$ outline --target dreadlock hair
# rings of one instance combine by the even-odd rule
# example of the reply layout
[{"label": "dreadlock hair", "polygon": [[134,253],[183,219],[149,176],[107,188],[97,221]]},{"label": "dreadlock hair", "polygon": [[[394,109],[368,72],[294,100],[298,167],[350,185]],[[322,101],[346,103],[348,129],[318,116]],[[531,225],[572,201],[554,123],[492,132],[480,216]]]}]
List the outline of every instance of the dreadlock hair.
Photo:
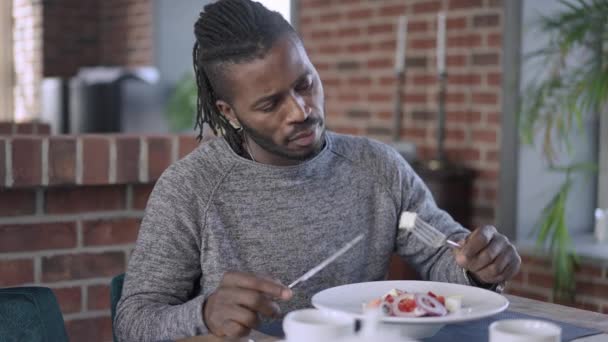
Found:
[{"label": "dreadlock hair", "polygon": [[257,58],[262,58],[270,49],[278,38],[288,33],[297,35],[292,27],[278,12],[270,11],[261,4],[250,0],[221,0],[205,6],[194,26],[194,31],[196,39],[193,50],[193,62],[198,92],[196,126],[199,130],[198,140],[203,138],[203,126],[206,122],[216,135],[223,135],[228,142],[237,153],[242,154],[242,137],[239,131],[232,126],[229,121],[219,110],[216,105],[216,101],[220,99],[230,103],[231,92],[227,89],[222,73],[227,65],[251,61]]}]

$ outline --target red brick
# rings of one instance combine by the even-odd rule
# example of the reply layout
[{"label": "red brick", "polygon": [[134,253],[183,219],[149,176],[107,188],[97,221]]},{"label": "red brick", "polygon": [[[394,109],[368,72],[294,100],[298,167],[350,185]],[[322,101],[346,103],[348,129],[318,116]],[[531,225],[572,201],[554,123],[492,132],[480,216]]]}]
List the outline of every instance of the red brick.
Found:
[{"label": "red brick", "polygon": [[407,127],[401,130],[401,136],[402,136],[408,139],[417,139],[415,138],[421,139],[426,138],[427,134],[427,130],[423,128]]},{"label": "red brick", "polygon": [[336,54],[340,53],[343,49],[343,47],[336,44],[327,44],[319,46],[319,52],[322,54]]},{"label": "red brick", "polygon": [[14,124],[15,123],[9,122],[0,122],[0,135],[11,135],[13,134]]},{"label": "red brick", "polygon": [[477,47],[481,46],[482,40],[482,36],[479,34],[462,34],[458,35],[448,35],[446,45],[447,43],[448,48],[457,48],[459,47],[464,48],[468,48]]},{"label": "red brick", "polygon": [[404,102],[410,104],[426,104],[427,100],[427,96],[426,94],[412,93],[406,93],[404,97]]},{"label": "red brick", "polygon": [[553,275],[549,273],[530,271],[528,274],[528,284],[543,288],[552,289],[554,285],[554,279]]},{"label": "red brick", "polygon": [[380,40],[375,44],[373,49],[376,51],[387,51],[394,52],[396,47],[396,43],[394,39],[389,39],[391,40],[383,40],[385,41]]},{"label": "red brick", "polygon": [[125,271],[125,254],[122,252],[107,252],[96,254],[89,253],[83,254],[70,254],[47,257],[43,257],[42,262],[42,282],[51,282],[92,278],[107,277],[112,277]]},{"label": "red brick", "polygon": [[383,33],[393,32],[396,30],[395,25],[391,24],[372,24],[374,25],[369,25],[367,29],[369,34],[372,35]]},{"label": "red brick", "polygon": [[368,42],[363,42],[359,43],[355,43],[347,45],[347,47],[346,47],[349,52],[355,52],[353,53],[360,52],[364,52],[371,51],[371,47],[372,45]]},{"label": "red brick", "polygon": [[46,208],[46,212],[50,214],[69,214],[91,212],[124,210],[126,206],[126,190],[124,186],[85,186],[87,187],[67,188],[52,188],[47,190],[45,202]]},{"label": "red brick", "polygon": [[495,93],[483,92],[484,93],[481,92],[477,93],[473,93],[472,95],[472,99],[473,103],[480,104],[497,104],[498,102],[498,97]]},{"label": "red brick", "polygon": [[513,283],[517,283],[522,284],[524,283],[524,272],[520,270],[516,275],[511,278],[509,282]]},{"label": "red brick", "polygon": [[[446,153],[450,159],[454,160],[458,160],[460,162],[472,162],[479,161],[481,156],[479,150],[475,148],[465,147],[467,148],[451,148],[447,149]],[[460,140],[464,139],[461,136]]]},{"label": "red brick", "polygon": [[7,216],[16,216],[31,215],[35,213],[36,202],[35,199],[35,191],[25,190],[17,190],[1,189],[0,187],[0,204],[0,217]]},{"label": "red brick", "polygon": [[394,62],[392,59],[388,58],[374,58],[376,59],[372,59],[368,60],[367,65],[369,69],[380,69],[387,68],[392,66]]},{"label": "red brick", "polygon": [[500,16],[497,14],[484,14],[482,15],[475,15],[473,18],[473,26],[476,28],[496,27],[500,25]]},{"label": "red brick", "polygon": [[133,185],[133,209],[140,210],[144,210],[151,192],[153,191],[154,184],[142,184],[138,185]]},{"label": "red brick", "polygon": [[446,103],[447,103],[457,104],[464,103],[466,98],[464,93],[460,93],[448,92],[446,96]]},{"label": "red brick", "polygon": [[489,112],[491,113],[486,113],[485,118],[486,116],[486,123],[490,125],[496,126],[501,124],[501,118],[502,116],[500,112]]},{"label": "red brick", "polygon": [[473,54],[472,59],[472,65],[485,66],[498,65],[499,61],[499,54],[497,53],[480,53],[476,54]]},{"label": "red brick", "polygon": [[388,103],[393,97],[393,95],[389,93],[383,93],[372,93],[368,94],[368,101],[373,103],[374,102],[381,102]]},{"label": "red brick", "polygon": [[479,8],[483,7],[483,0],[450,0],[449,4],[449,8],[452,9],[472,8],[479,7]]},{"label": "red brick", "polygon": [[49,139],[49,152],[48,156],[49,184],[53,185],[62,184],[75,184],[76,155],[76,143],[74,139],[70,138],[59,138],[53,137]]},{"label": "red brick", "polygon": [[433,13],[438,12],[441,8],[441,3],[438,1],[430,1],[426,0],[421,2],[413,4],[413,13],[416,14],[424,13],[428,13],[432,12]]},{"label": "red brick", "polygon": [[381,7],[379,12],[380,16],[384,17],[388,17],[399,16],[403,15],[406,13],[407,5],[403,4],[399,4],[395,5],[389,5]]},{"label": "red brick", "polygon": [[481,83],[481,76],[478,74],[450,74],[448,80],[448,84],[461,85],[480,85]]},{"label": "red brick", "polygon": [[500,73],[488,73],[486,76],[486,81],[488,85],[496,86],[500,86],[502,81],[502,74]]},{"label": "red brick", "polygon": [[88,310],[106,310],[110,309],[110,289],[108,285],[96,285],[88,287]]},{"label": "red brick", "polygon": [[408,21],[408,32],[413,33],[417,33],[424,32],[428,31],[429,27],[429,22],[427,21],[417,21],[411,20],[413,21]]},{"label": "red brick", "polygon": [[29,135],[34,134],[36,123],[31,122],[27,122],[25,123],[20,123],[16,125],[16,133],[19,134]]},{"label": "red brick", "polygon": [[82,309],[82,292],[80,287],[71,287],[69,288],[58,288],[52,289],[60,305],[61,311],[64,315],[66,314],[80,312]]},{"label": "red brick", "polygon": [[148,175],[149,179],[158,179],[162,173],[172,162],[172,137],[152,137],[148,139]]},{"label": "red brick", "polygon": [[347,13],[347,19],[351,20],[371,18],[374,12],[370,9],[355,9],[357,10],[352,10],[348,12]]},{"label": "red brick", "polygon": [[414,85],[419,86],[434,85],[437,81],[437,77],[432,75],[424,74],[426,75],[415,75],[412,77],[412,81]]},{"label": "red brick", "polygon": [[352,77],[347,80],[347,84],[351,85],[352,86],[367,86],[371,85],[372,81],[370,77],[366,76],[354,76],[356,77]]},{"label": "red brick", "polygon": [[112,332],[112,322],[110,316],[104,316],[104,317],[80,319],[67,321],[66,326],[67,333],[70,341],[104,342],[111,341],[113,340]]},{"label": "red brick", "polygon": [[30,251],[52,249],[71,248],[76,246],[76,230],[75,223],[71,222],[63,223],[49,223],[27,224],[16,224],[0,225],[0,253]]},{"label": "red brick", "polygon": [[485,169],[486,170],[481,170],[479,173],[479,179],[482,180],[494,182],[497,181],[499,176],[498,171]]},{"label": "red brick", "polygon": [[550,261],[547,258],[543,257],[534,256],[526,254],[522,254],[521,256],[522,260],[522,267],[526,267],[527,268],[531,266],[538,267],[546,269],[550,269],[551,265]]},{"label": "red brick", "polygon": [[446,140],[454,142],[459,142],[464,140],[466,136],[464,129],[460,128],[447,128],[445,132],[446,136]]},{"label": "red brick", "polygon": [[489,34],[488,34],[486,39],[488,47],[502,48],[502,34],[500,33],[491,33]]},{"label": "red brick", "polygon": [[195,136],[189,135],[182,135],[180,136],[179,137],[179,156],[180,160],[182,158],[194,150],[199,144]]},{"label": "red brick", "polygon": [[595,277],[600,278],[602,275],[602,268],[598,266],[585,264],[581,264],[576,270],[576,276],[584,276]]},{"label": "red brick", "polygon": [[343,93],[339,94],[337,98],[338,98],[339,101],[348,102],[353,102],[357,101],[361,99],[361,97],[360,95],[355,93],[350,92],[348,93]]},{"label": "red brick", "polygon": [[428,49],[435,48],[436,46],[436,42],[435,38],[430,38],[428,39],[412,39],[409,44],[412,49]]},{"label": "red brick", "polygon": [[467,17],[457,17],[453,18],[447,18],[446,21],[446,30],[459,30],[466,29],[467,27]]},{"label": "red brick", "polygon": [[41,184],[41,139],[34,137],[15,137],[12,142],[12,166],[14,186],[28,186]]},{"label": "red brick", "polygon": [[338,37],[343,38],[348,37],[359,36],[361,33],[361,29],[356,27],[345,27],[347,28],[342,28],[337,31],[337,33]]},{"label": "red brick", "polygon": [[321,15],[320,18],[320,22],[323,23],[334,23],[340,20],[342,16],[342,13],[338,12],[334,12],[332,13],[326,13]]},{"label": "red brick", "polygon": [[312,30],[309,37],[315,40],[326,38],[328,38],[332,36],[332,32],[328,30]]},{"label": "red brick", "polygon": [[108,184],[109,180],[109,145],[109,141],[106,137],[84,136],[82,139],[82,159],[83,163],[82,167],[83,171],[83,184],[91,185]]},{"label": "red brick", "polygon": [[27,283],[32,283],[34,280],[33,259],[17,259],[13,260],[0,260],[0,283],[0,287],[4,287],[20,285]]},{"label": "red brick", "polygon": [[447,111],[446,115],[446,119],[448,123],[476,123],[481,121],[481,113],[477,112],[467,111]]},{"label": "red brick", "polygon": [[6,145],[5,140],[0,138],[0,187],[4,186],[5,184],[6,174],[5,172],[6,168],[5,143]]},{"label": "red brick", "polygon": [[435,120],[436,118],[436,114],[434,111],[420,110],[416,110],[412,111],[412,120],[417,121],[428,121]]},{"label": "red brick", "polygon": [[591,281],[577,281],[576,288],[578,294],[591,296],[603,298],[608,298],[608,283],[602,283]]},{"label": "red brick", "polygon": [[471,134],[472,139],[474,142],[489,143],[496,143],[498,138],[497,135],[496,131],[492,130],[487,130],[479,129],[477,130],[473,130]]},{"label": "red brick", "polygon": [[140,219],[130,218],[123,219],[112,219],[89,221],[83,222],[83,238],[85,247],[86,246],[113,245],[134,243],[137,238],[140,223]]},{"label": "red brick", "polygon": [[50,133],[50,124],[38,123],[37,128],[37,134],[40,135],[49,135]]},{"label": "red brick", "polygon": [[386,77],[381,77],[378,81],[378,83],[382,86],[394,86],[396,82],[396,80],[394,76],[384,76]]},{"label": "red brick", "polygon": [[139,178],[140,141],[139,137],[116,137],[116,143],[116,179],[117,183],[125,183],[138,182]]},{"label": "red brick", "polygon": [[406,63],[407,67],[411,69],[414,68],[418,68],[422,69],[426,68],[427,64],[427,58],[425,57],[407,57],[406,59]]},{"label": "red brick", "polygon": [[447,55],[446,60],[446,65],[449,67],[459,67],[466,66],[467,64],[467,56],[463,55]]}]

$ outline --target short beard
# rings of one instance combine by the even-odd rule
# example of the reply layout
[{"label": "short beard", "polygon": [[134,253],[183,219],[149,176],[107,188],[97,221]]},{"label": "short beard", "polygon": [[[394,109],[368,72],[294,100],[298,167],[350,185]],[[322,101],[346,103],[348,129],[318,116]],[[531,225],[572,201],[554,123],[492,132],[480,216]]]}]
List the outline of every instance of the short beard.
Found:
[{"label": "short beard", "polygon": [[254,129],[240,122],[243,129],[243,139],[246,139],[246,136],[250,137],[256,144],[268,152],[289,160],[300,161],[304,161],[310,159],[319,153],[325,142],[326,127],[322,121],[320,123],[316,123],[313,125],[321,125],[320,144],[308,153],[302,154],[291,153],[277,145],[269,138],[265,137]]}]

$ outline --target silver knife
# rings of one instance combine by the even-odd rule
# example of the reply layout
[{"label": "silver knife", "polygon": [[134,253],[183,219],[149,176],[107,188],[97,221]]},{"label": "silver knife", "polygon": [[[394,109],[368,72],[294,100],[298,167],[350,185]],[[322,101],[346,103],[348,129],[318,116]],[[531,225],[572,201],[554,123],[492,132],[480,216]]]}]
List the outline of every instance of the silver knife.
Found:
[{"label": "silver knife", "polygon": [[318,265],[307,272],[293,282],[288,286],[290,289],[299,283],[308,279],[313,276],[335,260],[363,239],[364,234],[360,234],[335,253],[323,261]]}]

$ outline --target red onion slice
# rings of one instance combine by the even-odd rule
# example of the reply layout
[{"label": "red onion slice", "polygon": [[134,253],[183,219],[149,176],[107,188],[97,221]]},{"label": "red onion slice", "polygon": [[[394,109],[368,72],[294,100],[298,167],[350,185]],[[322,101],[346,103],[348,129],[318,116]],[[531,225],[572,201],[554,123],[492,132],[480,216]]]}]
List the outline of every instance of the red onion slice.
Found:
[{"label": "red onion slice", "polygon": [[436,299],[426,294],[421,294],[417,293],[415,296],[416,303],[418,307],[427,314],[431,316],[443,316],[447,314],[447,309]]},{"label": "red onion slice", "polygon": [[415,301],[415,295],[411,293],[404,293],[399,296],[395,298],[392,304],[392,308],[393,316],[402,317],[416,317],[425,316],[426,312],[417,307],[411,312],[406,312],[399,310],[399,303],[403,300],[411,300]]}]

